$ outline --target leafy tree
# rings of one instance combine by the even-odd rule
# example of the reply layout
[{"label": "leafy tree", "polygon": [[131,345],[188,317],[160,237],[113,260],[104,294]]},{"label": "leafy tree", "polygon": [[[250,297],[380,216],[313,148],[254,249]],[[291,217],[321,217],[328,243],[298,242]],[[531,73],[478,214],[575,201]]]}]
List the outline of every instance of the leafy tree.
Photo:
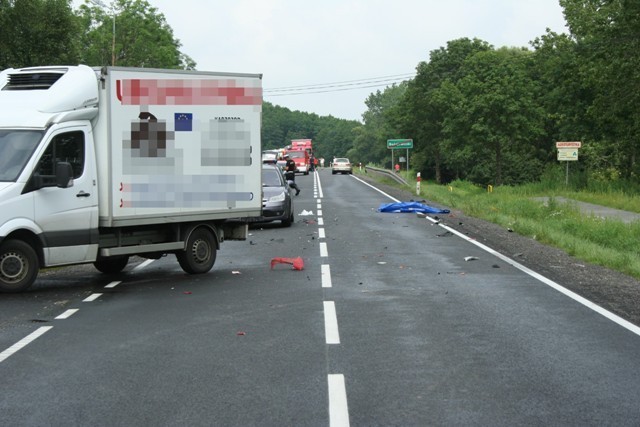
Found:
[{"label": "leafy tree", "polygon": [[617,169],[624,178],[637,178],[640,172],[637,159],[639,149],[640,131],[640,2],[633,0],[560,0],[567,22],[576,45],[576,62],[582,71],[580,76],[585,86],[589,86],[593,91],[593,100],[584,111],[584,119],[593,123],[590,134],[591,151],[610,160],[609,164]]},{"label": "leafy tree", "polygon": [[[112,57],[115,53],[115,65],[137,67],[180,69],[195,69],[196,64],[192,59],[180,51],[181,43],[175,37],[163,14],[145,0],[113,0],[111,9],[107,10],[89,1],[85,0],[79,12],[85,31],[82,36],[83,44],[88,47],[83,52],[82,62],[89,65],[100,66],[112,64]],[[114,25],[115,18],[115,49],[113,49]]]},{"label": "leafy tree", "polygon": [[0,68],[35,66],[57,64],[61,65],[77,63],[79,58],[79,45],[77,36],[79,25],[70,5],[70,0],[0,0]]},{"label": "leafy tree", "polygon": [[414,135],[414,164],[418,169],[425,171],[433,167],[433,172],[436,182],[442,182],[444,162],[442,147],[447,138],[444,126],[448,116],[452,114],[453,100],[456,82],[462,78],[462,64],[473,54],[491,49],[490,44],[478,39],[463,38],[448,42],[446,48],[441,48],[430,52],[430,62],[422,62],[418,64],[416,77],[409,83],[406,95],[402,102],[402,108],[408,113],[404,133]]},{"label": "leafy tree", "polygon": [[[477,182],[492,182],[496,185],[501,185],[505,181],[513,183],[535,179],[537,176],[527,176],[514,168],[537,162],[538,144],[544,134],[543,121],[543,111],[537,103],[539,89],[531,74],[531,52],[525,49],[501,48],[502,49],[476,53],[464,62],[464,76],[457,85],[463,96],[463,108],[458,110],[456,122],[458,127],[459,143],[473,145],[476,156],[470,172]],[[483,154],[492,153],[493,163],[489,164]],[[514,165],[513,161],[505,162],[508,157],[515,157],[518,161]],[[540,169],[537,163],[534,171]]]},{"label": "leafy tree", "polygon": [[404,138],[399,127],[401,112],[396,108],[407,90],[407,83],[391,85],[382,91],[378,90],[366,99],[365,104],[369,109],[363,114],[364,126],[354,128],[355,138],[353,142],[353,146],[347,154],[350,160],[365,163],[383,163],[390,162],[391,155],[386,145],[387,139],[400,139]]}]

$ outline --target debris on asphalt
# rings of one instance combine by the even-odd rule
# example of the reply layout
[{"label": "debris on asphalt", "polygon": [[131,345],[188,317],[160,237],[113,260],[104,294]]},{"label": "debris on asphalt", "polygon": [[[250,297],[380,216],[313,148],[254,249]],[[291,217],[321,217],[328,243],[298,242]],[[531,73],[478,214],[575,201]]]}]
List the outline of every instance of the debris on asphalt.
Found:
[{"label": "debris on asphalt", "polygon": [[468,256],[463,259],[466,261],[478,260],[478,258],[474,256]]},{"label": "debris on asphalt", "polygon": [[278,257],[272,259],[270,265],[271,263],[271,269],[273,269],[276,264],[288,264],[292,265],[294,270],[303,270],[304,266],[304,262],[302,258],[300,257],[294,258]]}]

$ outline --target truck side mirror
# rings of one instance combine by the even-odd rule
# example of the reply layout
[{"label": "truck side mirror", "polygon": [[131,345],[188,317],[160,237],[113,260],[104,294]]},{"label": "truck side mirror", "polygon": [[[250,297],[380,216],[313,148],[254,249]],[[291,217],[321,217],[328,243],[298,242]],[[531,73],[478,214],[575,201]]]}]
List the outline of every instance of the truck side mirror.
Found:
[{"label": "truck side mirror", "polygon": [[56,165],[56,171],[55,175],[56,183],[57,187],[62,188],[68,188],[73,186],[73,168],[69,162],[58,162]]}]

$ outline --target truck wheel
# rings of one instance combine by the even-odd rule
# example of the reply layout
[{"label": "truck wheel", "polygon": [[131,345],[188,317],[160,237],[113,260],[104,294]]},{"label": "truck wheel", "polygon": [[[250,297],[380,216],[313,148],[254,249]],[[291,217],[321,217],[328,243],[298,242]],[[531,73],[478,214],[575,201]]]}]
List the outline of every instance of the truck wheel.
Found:
[{"label": "truck wheel", "polygon": [[0,247],[0,292],[19,292],[28,289],[34,282],[37,276],[39,269],[39,265],[37,255],[34,249],[28,244],[19,240],[6,240]]},{"label": "truck wheel", "polygon": [[116,274],[122,271],[127,265],[129,260],[129,256],[119,256],[115,257],[98,258],[93,264],[95,268],[99,271],[106,274]]},{"label": "truck wheel", "polygon": [[192,232],[187,242],[186,250],[176,253],[177,260],[184,271],[189,274],[200,274],[208,272],[214,265],[216,257],[216,244],[215,237],[211,231],[205,228],[198,228]]}]

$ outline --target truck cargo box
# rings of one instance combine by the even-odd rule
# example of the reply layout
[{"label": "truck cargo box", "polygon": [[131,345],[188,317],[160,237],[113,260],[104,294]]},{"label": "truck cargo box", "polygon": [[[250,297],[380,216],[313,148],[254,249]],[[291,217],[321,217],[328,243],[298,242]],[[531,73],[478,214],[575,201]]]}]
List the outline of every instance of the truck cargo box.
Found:
[{"label": "truck cargo box", "polygon": [[260,128],[262,100],[261,75],[235,74],[108,67],[99,71],[103,83],[100,91],[99,114],[94,131],[98,165],[100,226],[113,226],[252,216],[261,215],[261,161]]}]

